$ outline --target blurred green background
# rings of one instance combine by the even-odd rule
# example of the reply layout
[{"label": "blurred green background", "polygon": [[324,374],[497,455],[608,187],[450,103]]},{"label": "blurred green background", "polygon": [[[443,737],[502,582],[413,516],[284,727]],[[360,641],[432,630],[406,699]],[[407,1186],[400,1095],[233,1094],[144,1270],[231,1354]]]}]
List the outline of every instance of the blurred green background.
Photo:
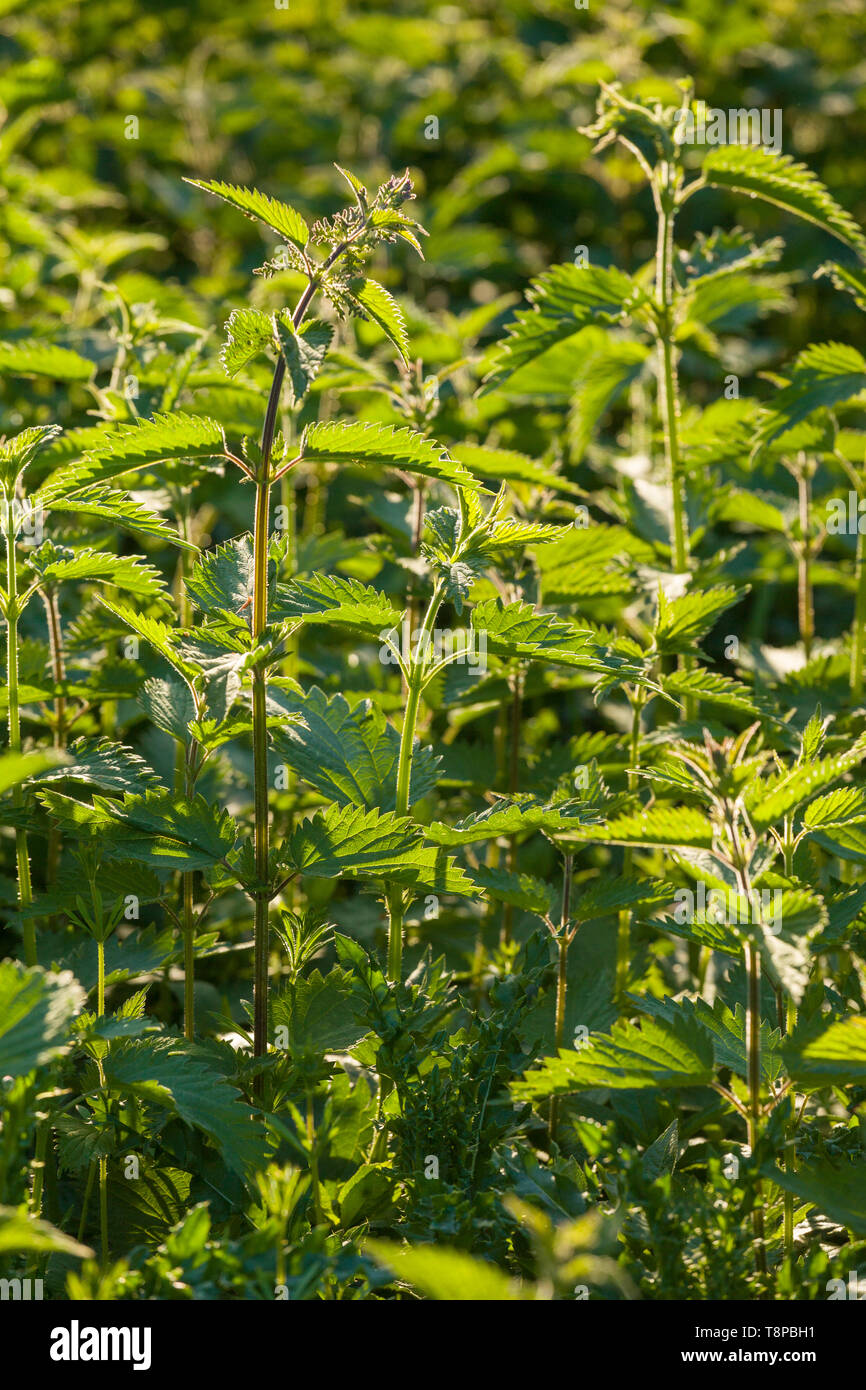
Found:
[{"label": "blurred green background", "polygon": [[[423,265],[404,247],[391,258],[390,279],[422,310],[462,310],[501,291],[522,291],[530,277],[586,243],[595,260],[636,268],[651,254],[651,208],[634,163],[618,155],[597,162],[577,128],[592,118],[598,79],[620,80],[634,93],[677,101],[676,80],[689,76],[707,105],[781,108],[784,152],[806,161],[861,223],[866,221],[866,9],[860,0],[743,0],[734,6],[700,0],[671,5],[593,0],[582,10],[565,0],[497,0],[438,5],[399,0],[389,6],[333,0],[193,0],[187,4],[114,0],[0,0],[0,101],[3,109],[0,244],[8,261],[0,303],[7,338],[64,314],[73,276],[50,246],[49,230],[78,229],[78,252],[94,275],[139,276],[132,288],[144,296],[148,275],[217,301],[246,295],[251,270],[262,260],[260,235],[228,208],[214,205],[181,181],[183,174],[255,184],[314,215],[335,210],[343,195],[332,161],[347,165],[372,185],[408,164],[418,182],[418,215],[431,231]],[[813,338],[855,335],[856,309],[807,280],[785,329],[789,351]],[[761,205],[739,205],[736,220],[787,235],[786,267],[809,275],[832,248],[825,238]],[[730,221],[733,208],[721,195],[707,194],[688,210],[700,227]],[[146,242],[104,244],[108,230],[149,236]],[[682,239],[693,229],[684,215]]]}]

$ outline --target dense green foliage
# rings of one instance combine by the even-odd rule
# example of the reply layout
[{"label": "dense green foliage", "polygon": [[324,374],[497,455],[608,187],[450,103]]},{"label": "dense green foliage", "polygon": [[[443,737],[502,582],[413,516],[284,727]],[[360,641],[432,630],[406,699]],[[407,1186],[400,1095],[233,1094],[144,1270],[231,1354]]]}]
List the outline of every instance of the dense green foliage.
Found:
[{"label": "dense green foliage", "polygon": [[[1,0],[0,241],[7,261],[0,338],[3,696],[7,743],[0,756],[0,1262],[4,1278],[42,1278],[50,1298],[269,1299],[821,1299],[866,1261],[866,704],[866,442],[864,101],[850,63],[866,28],[856,7],[604,5],[343,6],[66,5]],[[703,103],[778,116],[782,142],[691,141]]]}]

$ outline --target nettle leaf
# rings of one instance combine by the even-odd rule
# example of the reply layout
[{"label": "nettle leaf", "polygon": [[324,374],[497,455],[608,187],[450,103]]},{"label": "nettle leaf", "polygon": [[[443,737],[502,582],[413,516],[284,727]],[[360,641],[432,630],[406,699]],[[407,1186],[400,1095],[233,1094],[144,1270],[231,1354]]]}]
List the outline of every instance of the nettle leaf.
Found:
[{"label": "nettle leaf", "polygon": [[462,465],[452,459],[444,446],[409,428],[381,424],[326,422],[310,425],[305,429],[299,448],[299,459],[352,466],[376,466],[435,478],[457,487],[476,489],[481,486]]},{"label": "nettle leaf", "polygon": [[253,359],[265,350],[275,348],[274,318],[261,310],[248,307],[242,307],[232,311],[225,325],[225,341],[220,353],[220,360],[227,375],[232,378]]},{"label": "nettle leaf", "polygon": [[640,907],[644,910],[670,902],[673,898],[676,890],[673,885],[656,880],[625,876],[598,879],[588,884],[579,884],[574,887],[572,898],[572,918],[579,922],[592,921],[622,909]]},{"label": "nettle leaf", "polygon": [[323,574],[315,574],[305,578],[296,578],[276,587],[276,597],[271,606],[270,619],[276,621],[300,619],[307,623],[343,626],[377,639],[399,625],[402,615],[381,592],[356,580]]},{"label": "nettle leaf", "polygon": [[499,867],[493,868],[482,865],[467,869],[468,875],[480,890],[489,898],[535,914],[547,918],[553,912],[556,895],[553,885],[528,874],[515,873]]},{"label": "nettle leaf", "polygon": [[15,787],[20,785],[52,768],[63,764],[66,760],[66,755],[61,749],[46,749],[42,751],[19,754],[0,754],[0,796]]},{"label": "nettle leaf", "polygon": [[576,1052],[562,1049],[557,1058],[547,1058],[538,1070],[531,1071],[511,1086],[516,1101],[532,1101],[553,1095],[562,1095],[595,1088],[626,1089],[664,1088],[708,1085],[714,1078],[714,1059],[713,1040],[701,1026],[683,1014],[671,1021],[644,1018],[640,1025],[627,1021],[615,1023],[609,1036],[596,1036]]},{"label": "nettle leaf", "polygon": [[505,605],[498,599],[489,599],[474,605],[470,619],[473,629],[485,635],[488,649],[499,656],[552,661],[569,666],[588,666],[591,651],[586,642],[593,636],[588,630],[576,628],[552,614],[538,612],[532,605],[521,600]]},{"label": "nettle leaf", "polygon": [[860,824],[866,821],[866,789],[851,786],[840,788],[817,798],[808,805],[803,816],[803,824],[810,829],[829,829],[850,824]]},{"label": "nettle leaf", "polygon": [[221,811],[199,795],[189,802],[175,800],[170,793],[151,792],[144,795],[126,795],[122,803],[95,795],[92,806],[52,791],[42,791],[38,797],[63,827],[77,836],[101,839],[115,856],[128,858],[160,868],[189,870],[209,868],[221,862],[234,847],[237,836],[235,823],[226,811]]},{"label": "nettle leaf", "polygon": [[527,295],[532,307],[516,314],[505,339],[495,351],[482,391],[486,393],[501,386],[519,370],[562,340],[573,335],[589,323],[611,324],[627,317],[647,301],[644,293],[630,277],[618,269],[585,265],[563,264],[555,266],[532,285]]},{"label": "nettle leaf", "polygon": [[165,583],[159,571],[138,556],[119,556],[86,548],[76,552],[52,546],[53,554],[43,559],[39,552],[28,557],[28,562],[44,582],[55,584],[73,580],[80,582],[96,582],[103,581],[142,597],[151,597],[165,593]]},{"label": "nettle leaf", "polygon": [[404,362],[409,362],[409,341],[402,312],[394,299],[383,286],[374,280],[366,278],[357,278],[350,282],[347,288],[347,296],[356,311],[360,311],[362,316],[377,324],[397,349]]},{"label": "nettle leaf", "polygon": [[55,345],[31,340],[26,342],[0,342],[0,373],[25,377],[45,377],[60,381],[88,381],[94,376],[95,364],[72,350]]},{"label": "nettle leaf", "polygon": [[783,818],[813,799],[820,792],[866,758],[866,735],[862,735],[846,752],[800,765],[780,774],[770,782],[756,782],[746,793],[746,804],[750,818],[756,830],[763,831],[781,822]]},{"label": "nettle leaf", "polygon": [[111,1048],[103,1064],[108,1089],[164,1108],[179,1115],[184,1121],[205,1133],[216,1144],[228,1166],[243,1178],[250,1169],[263,1165],[265,1150],[264,1134],[255,1112],[240,1099],[240,1094],[211,1062],[206,1051],[179,1039],[165,1037],[127,1040]]},{"label": "nettle leaf", "polygon": [[199,550],[194,543],[185,539],[176,528],[141,503],[124,492],[96,485],[77,492],[73,487],[74,495],[69,497],[55,493],[46,504],[43,498],[42,505],[52,512],[71,512],[78,516],[94,516],[108,521],[113,525],[145,537],[158,539],[163,543],[195,553]]},{"label": "nettle leaf", "polygon": [[711,849],[713,842],[713,827],[708,818],[695,809],[683,807],[679,808],[656,804],[648,810],[614,817],[603,824],[577,831],[580,838],[609,844],[689,847]]},{"label": "nettle leaf", "polygon": [[121,425],[105,432],[102,444],[87,450],[78,462],[63,466],[44,483],[32,498],[34,506],[50,506],[55,500],[89,485],[167,461],[224,457],[226,445],[222,427],[214,420],[178,412],[155,415],[152,419]]},{"label": "nettle leaf", "polygon": [[464,1252],[439,1245],[421,1245],[413,1247],[382,1240],[367,1240],[363,1248],[398,1279],[415,1287],[428,1299],[447,1301],[518,1301],[524,1297],[519,1284],[508,1278],[498,1266]]},{"label": "nettle leaf", "polygon": [[[639,997],[630,994],[630,999],[636,1009],[672,1024],[679,1018],[690,1019],[711,1034],[716,1066],[730,1068],[736,1075],[746,1078],[748,1070],[746,1043],[746,1016],[742,1005],[737,1005],[733,1013],[718,996],[711,1006],[699,996],[693,999],[687,996],[674,1000],[667,996],[660,1000],[651,996]],[[772,1029],[766,1019],[761,1020],[760,1056],[762,1076],[765,1084],[774,1085],[782,1069],[781,1043],[782,1037],[779,1029]]]},{"label": "nettle leaf", "polygon": [[318,319],[308,320],[296,331],[287,310],[275,316],[274,324],[279,348],[285,360],[294,403],[299,404],[318,374],[328,352],[333,336],[333,327]]},{"label": "nettle leaf", "polygon": [[453,826],[443,822],[434,822],[426,828],[427,838],[442,846],[467,844],[503,836],[535,831],[576,833],[583,826],[597,819],[597,814],[583,802],[575,800],[547,804],[542,798],[529,794],[512,798],[498,797],[493,806],[457,821]]},{"label": "nettle leaf", "polygon": [[19,1255],[26,1252],[35,1256],[55,1254],[84,1259],[93,1258],[94,1252],[90,1247],[83,1245],[47,1222],[26,1213],[23,1208],[0,1206],[0,1256]]},{"label": "nettle leaf", "polygon": [[123,604],[113,602],[101,594],[98,601],[127,627],[142,638],[161,655],[188,681],[196,675],[196,668],[186,661],[173,643],[171,629],[159,619],[139,613]]},{"label": "nettle leaf", "polygon": [[762,1169],[762,1173],[784,1190],[792,1193],[822,1210],[832,1219],[849,1228],[857,1239],[866,1238],[866,1164],[847,1162],[836,1164],[825,1162],[783,1170],[769,1164]]},{"label": "nettle leaf", "polygon": [[511,483],[525,483],[542,488],[547,488],[577,496],[586,496],[585,491],[549,466],[516,451],[462,443],[457,448],[460,456],[459,460],[473,473],[498,485],[503,481]]},{"label": "nettle leaf", "polygon": [[659,588],[658,603],[658,616],[655,633],[659,651],[692,653],[697,645],[713,627],[719,616],[743,597],[743,591],[727,585],[704,590],[692,590],[674,599],[667,598],[663,589]]},{"label": "nettle leaf", "polygon": [[350,877],[384,879],[407,886],[476,896],[476,889],[465,873],[435,845],[425,844],[421,831],[412,820],[387,813],[334,806],[297,825],[281,854],[282,865],[303,874],[323,878]]},{"label": "nettle leaf", "polygon": [[10,495],[14,493],[23,474],[40,452],[46,449],[61,432],[61,427],[57,425],[33,426],[0,443],[0,486]]},{"label": "nettle leaf", "polygon": [[854,219],[838,205],[821,182],[808,167],[795,161],[789,156],[763,148],[737,145],[721,145],[710,149],[704,158],[701,171],[703,180],[712,186],[730,189],[758,197],[819,226],[859,252],[861,256],[866,256],[866,239]]},{"label": "nettle leaf", "polygon": [[189,723],[195,718],[196,710],[193,695],[185,681],[179,679],[151,677],[146,680],[137,698],[142,707],[156,727],[184,743],[189,741]]},{"label": "nettle leaf", "polygon": [[[304,780],[338,804],[388,811],[394,811],[400,736],[370,699],[351,707],[340,693],[329,698],[316,686],[299,699],[285,698],[284,703],[289,713],[298,716],[299,720],[273,732],[272,741],[278,756]],[[435,788],[438,760],[429,748],[416,746],[411,770],[410,805]]]},{"label": "nettle leaf", "polygon": [[765,448],[802,422],[816,410],[829,408],[852,399],[866,389],[866,359],[854,348],[843,343],[810,344],[797,358],[788,384],[779,392],[759,429],[753,452]]},{"label": "nettle leaf", "polygon": [[575,378],[568,425],[568,435],[573,459],[581,459],[599,422],[625,389],[638,378],[650,354],[650,347],[645,344],[612,338],[589,357]]},{"label": "nettle leaf", "polygon": [[40,774],[34,780],[42,784],[70,780],[97,786],[106,791],[131,792],[145,792],[159,782],[158,774],[132,749],[105,738],[82,738],[73,741],[68,747],[69,763]]},{"label": "nettle leaf", "polygon": [[356,1045],[368,1030],[366,1025],[357,1023],[352,974],[335,966],[324,978],[317,969],[272,995],[270,1011],[272,1029],[283,1027],[287,1030],[290,1049],[300,1048],[323,1052],[343,1052]]},{"label": "nettle leaf", "polygon": [[738,709],[751,714],[767,713],[766,702],[761,700],[750,687],[737,680],[703,668],[697,668],[690,671],[680,671],[664,674],[660,677],[663,690],[681,700],[692,698],[728,708]]},{"label": "nettle leaf", "polygon": [[828,276],[835,288],[848,293],[852,296],[858,308],[866,312],[866,269],[855,266],[843,266],[835,262],[827,262],[818,268],[814,275],[816,279],[822,276]]},{"label": "nettle leaf", "polygon": [[0,1076],[24,1076],[67,1050],[72,1019],[85,1006],[85,993],[70,971],[55,975],[38,966],[27,968],[12,960],[0,961]]},{"label": "nettle leaf", "polygon": [[783,1054],[790,1074],[798,1088],[814,1090],[828,1086],[861,1085],[866,1083],[866,1016],[853,1015],[843,1020],[839,1020],[796,1031],[783,1045]]},{"label": "nettle leaf", "polygon": [[257,220],[275,231],[286,241],[303,250],[309,240],[309,229],[303,217],[292,207],[254,189],[229,184],[214,180],[209,181],[185,179],[189,184],[211,193],[237,208],[252,220]]},{"label": "nettle leaf", "polygon": [[235,615],[248,606],[253,596],[254,578],[254,561],[252,541],[249,535],[243,535],[203,553],[185,581],[187,593],[203,614],[218,619],[227,611]]}]

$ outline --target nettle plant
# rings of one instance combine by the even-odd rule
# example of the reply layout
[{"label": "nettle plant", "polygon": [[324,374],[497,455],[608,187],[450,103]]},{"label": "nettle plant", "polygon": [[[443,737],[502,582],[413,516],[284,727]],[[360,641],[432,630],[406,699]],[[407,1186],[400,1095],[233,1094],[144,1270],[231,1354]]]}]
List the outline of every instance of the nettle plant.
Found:
[{"label": "nettle plant", "polygon": [[[0,347],[6,371],[65,384],[93,407],[88,423],[34,425],[2,443],[8,743],[0,774],[23,960],[0,964],[0,1072],[6,1083],[0,1193],[26,1270],[48,1250],[58,1291],[70,1260],[101,1252],[64,1286],[72,1297],[311,1297],[465,1296],[503,1299],[585,1296],[807,1296],[863,1258],[864,923],[863,663],[866,586],[861,530],[832,523],[840,487],[861,499],[863,358],[842,344],[813,344],[754,397],[739,387],[773,358],[759,325],[795,303],[782,240],[717,229],[678,248],[678,218],[709,187],[767,199],[866,255],[863,234],[806,168],[771,150],[684,144],[691,94],[667,111],[604,89],[591,135],[646,176],[656,217],[657,255],[631,274],[581,255],[543,275],[497,345],[475,349],[508,301],[435,320],[408,310],[437,370],[412,357],[405,313],[369,268],[384,245],[422,246],[408,173],[370,192],[349,173],[350,206],[311,225],[292,207],[247,187],[189,180],[280,241],[248,303],[230,312],[218,363],[198,324],[88,280],[80,324],[106,341],[108,367],[45,341]],[[853,627],[819,641],[821,600],[837,573],[854,599]],[[797,593],[787,649],[763,641],[772,586]],[[819,269],[866,304],[864,271],[830,261]],[[520,452],[521,431],[544,442],[542,459]]]}]

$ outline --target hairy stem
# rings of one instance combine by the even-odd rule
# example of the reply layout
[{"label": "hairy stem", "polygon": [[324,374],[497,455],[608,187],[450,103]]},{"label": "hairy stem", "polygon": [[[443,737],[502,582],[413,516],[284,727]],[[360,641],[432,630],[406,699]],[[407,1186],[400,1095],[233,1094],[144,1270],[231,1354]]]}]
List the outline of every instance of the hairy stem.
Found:
[{"label": "hairy stem", "polygon": [[[564,1043],[567,994],[567,977],[568,951],[574,934],[570,927],[570,910],[573,864],[573,855],[567,852],[564,857],[561,917],[556,941],[558,953],[558,962],[554,1038],[554,1052],[557,1057]],[[558,1117],[558,1097],[554,1095],[550,1099],[549,1126],[551,1143],[555,1142]]]},{"label": "hairy stem", "polygon": [[[748,983],[746,1028],[747,1080],[749,1095],[748,1122],[748,1142],[753,1161],[756,1154],[760,1132],[761,1106],[760,1018],[760,956],[757,944],[747,941],[745,948],[745,958]],[[756,1243],[755,1254],[756,1268],[759,1273],[766,1273],[766,1253],[764,1243],[764,1219],[760,1180],[756,1178],[756,1195],[757,1205],[753,1215],[753,1227]]]},{"label": "hairy stem", "polygon": [[[521,670],[516,669],[511,678],[511,699],[508,709],[508,791],[510,797],[514,797],[518,791],[519,781],[520,739],[522,716],[523,679]],[[513,905],[507,902],[503,907],[500,941],[503,946],[509,944],[512,938],[513,922]],[[512,836],[508,838],[507,867],[509,872],[515,873],[517,862],[517,836]]]},{"label": "hairy stem", "polygon": [[[415,735],[427,660],[427,647],[442,601],[442,585],[437,583],[431,596],[415,649],[408,665],[406,706],[401,734],[395,803],[395,813],[399,818],[408,814]],[[399,984],[402,972],[403,928],[404,904],[403,890],[396,884],[388,888],[387,901],[389,920],[388,955],[388,979]]]},{"label": "hairy stem", "polygon": [[[18,624],[20,615],[17,582],[14,523],[11,504],[7,502],[5,519],[6,540],[7,636],[8,739],[9,752],[13,755],[20,754],[22,749],[20,719],[18,651]],[[22,907],[29,907],[32,902],[32,891],[27,833],[19,824],[15,830],[18,900]],[[30,918],[25,916],[23,927],[23,944],[25,961],[28,966],[37,964],[35,922]],[[13,805],[18,812],[23,806],[23,793],[19,783],[13,789]]]},{"label": "hairy stem", "polygon": [[[631,912],[624,908],[619,914],[618,923],[615,992],[618,1001],[623,1002],[627,989],[631,955]],[[632,720],[630,737],[629,758],[630,769],[627,774],[628,788],[632,792],[637,790],[638,778],[635,770],[639,760],[639,754],[642,710],[645,701],[642,689],[636,688],[632,700]],[[631,873],[633,861],[633,851],[627,846],[623,853],[623,872],[627,876]]]},{"label": "hairy stem", "polygon": [[815,632],[814,621],[814,600],[811,570],[812,550],[810,531],[811,481],[802,458],[796,473],[798,488],[800,538],[797,550],[798,568],[798,616],[800,637],[804,647],[804,653],[807,663],[811,658]]},{"label": "hairy stem", "polygon": [[861,532],[858,526],[856,545],[856,590],[855,611],[852,635],[852,647],[850,677],[850,688],[853,701],[859,702],[863,698],[864,682],[864,649],[866,649],[866,533]]}]

